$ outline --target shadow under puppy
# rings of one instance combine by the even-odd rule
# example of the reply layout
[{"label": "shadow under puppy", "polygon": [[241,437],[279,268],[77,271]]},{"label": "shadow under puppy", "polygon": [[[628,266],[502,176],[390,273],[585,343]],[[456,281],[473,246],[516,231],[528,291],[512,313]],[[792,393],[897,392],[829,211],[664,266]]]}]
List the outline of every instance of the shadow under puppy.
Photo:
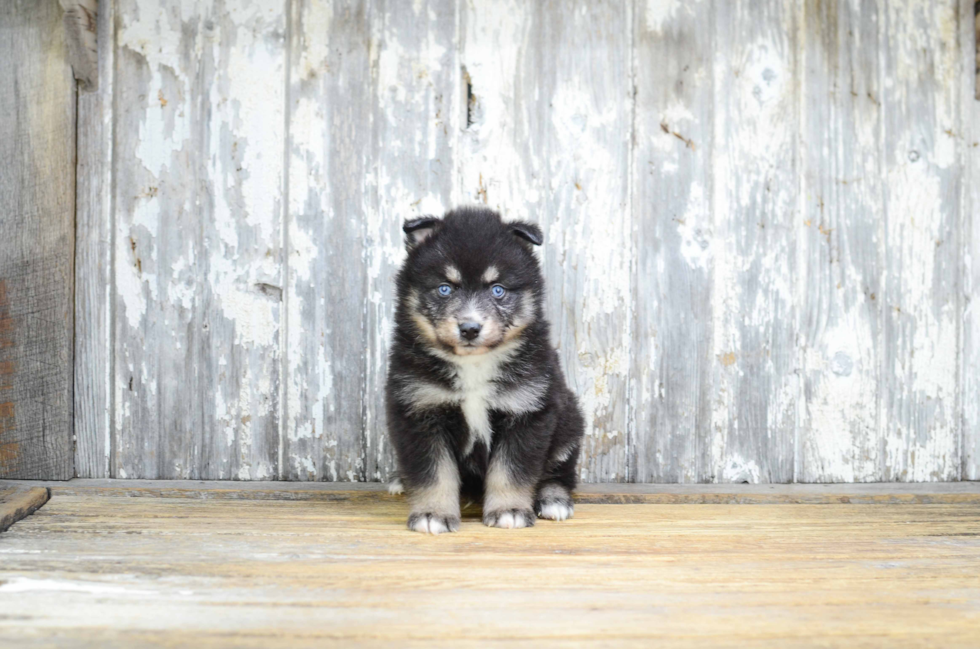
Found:
[{"label": "shadow under puppy", "polygon": [[566,385],[556,352],[549,342],[549,325],[543,316],[543,278],[532,247],[543,243],[539,227],[525,222],[503,222],[499,214],[488,209],[462,208],[448,212],[443,218],[423,217],[404,223],[408,256],[398,275],[394,338],[390,356],[386,394],[389,435],[396,453],[399,476],[412,505],[408,525],[411,530],[436,534],[460,528],[460,495],[483,502],[483,523],[498,528],[522,528],[534,525],[535,516],[560,521],[573,515],[571,492],[576,484],[576,465],[585,424],[575,398]]}]

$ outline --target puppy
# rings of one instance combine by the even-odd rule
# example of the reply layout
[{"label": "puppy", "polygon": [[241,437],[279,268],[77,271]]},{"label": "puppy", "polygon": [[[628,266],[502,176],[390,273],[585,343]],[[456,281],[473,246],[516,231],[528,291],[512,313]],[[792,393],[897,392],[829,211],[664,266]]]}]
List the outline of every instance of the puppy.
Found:
[{"label": "puppy", "polygon": [[460,496],[483,501],[483,524],[503,528],[533,527],[536,516],[559,521],[573,516],[571,493],[576,484],[576,466],[585,424],[575,397],[567,388],[542,310],[544,283],[533,249],[544,241],[539,226],[524,222],[502,222],[500,215],[487,209],[463,208],[448,212],[443,218],[421,217],[404,223],[408,256],[397,277],[397,303],[386,393],[389,434],[397,459],[399,477],[412,505],[407,527],[414,531],[436,534],[460,529]]}]

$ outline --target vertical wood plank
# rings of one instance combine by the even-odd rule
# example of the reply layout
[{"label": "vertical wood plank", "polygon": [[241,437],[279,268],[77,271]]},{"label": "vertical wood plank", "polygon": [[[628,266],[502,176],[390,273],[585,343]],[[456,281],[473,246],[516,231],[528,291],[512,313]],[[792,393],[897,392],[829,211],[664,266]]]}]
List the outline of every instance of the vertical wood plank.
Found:
[{"label": "vertical wood plank", "polygon": [[377,148],[376,160],[377,208],[368,214],[365,242],[368,283],[366,330],[368,337],[365,402],[365,475],[368,480],[387,480],[394,470],[392,453],[386,441],[384,392],[395,298],[394,277],[404,257],[402,223],[408,217],[425,214],[441,214],[451,207],[455,181],[455,146],[461,122],[461,78],[457,45],[457,0],[424,0],[410,4],[397,0],[377,0],[372,15],[372,30],[376,35],[377,48],[374,126]]},{"label": "vertical wood plank", "polygon": [[368,1],[295,0],[292,8],[289,112],[287,249],[288,263],[285,388],[286,414],[282,477],[291,480],[365,480],[365,357],[369,336],[363,327],[367,291],[365,224],[375,210],[374,143],[372,123],[376,45],[371,43],[370,6]]},{"label": "vertical wood plank", "polygon": [[761,3],[742,0],[714,4],[714,139],[712,198],[717,246],[714,252],[712,300],[713,334],[713,402],[710,460],[701,479],[720,482],[790,482],[793,478],[796,418],[799,393],[796,352],[797,303],[794,293],[796,226],[799,222],[797,143],[798,126],[797,7],[791,0]]},{"label": "vertical wood plank", "polygon": [[0,4],[0,145],[0,232],[4,233],[0,245],[0,478],[67,479],[73,477],[72,416],[73,263],[75,174],[75,86],[67,54],[61,11],[57,3],[14,0]]},{"label": "vertical wood plank", "polygon": [[[960,0],[961,79],[960,83],[961,129],[960,145],[962,154],[959,159],[962,169],[960,218],[961,246],[961,285],[960,306],[962,314],[962,350],[960,356],[960,401],[962,405],[961,431],[962,465],[961,480],[980,480],[980,398],[980,338],[980,237],[980,136],[980,102],[971,94],[969,85],[976,70],[980,69],[980,4],[970,0]],[[980,94],[980,77],[976,87]]]},{"label": "vertical wood plank", "polygon": [[97,64],[95,76],[91,81],[96,90],[78,93],[75,282],[74,413],[75,448],[75,470],[78,478],[109,478],[111,445],[112,333],[111,299],[113,282],[112,269],[112,225],[111,182],[113,139],[113,75],[115,55],[114,2],[102,1],[97,18]]},{"label": "vertical wood plank", "polygon": [[459,157],[462,202],[485,202],[508,218],[526,218],[540,223],[546,236],[540,253],[548,285],[548,313],[570,386],[580,399],[587,423],[580,472],[584,480],[610,482],[627,480],[630,346],[631,248],[629,161],[632,104],[630,4],[621,2],[509,3],[476,1],[462,4],[462,62],[466,69],[472,99]]},{"label": "vertical wood plank", "polygon": [[883,190],[878,168],[881,143],[881,100],[877,2],[873,0],[806,0],[803,19],[802,106],[801,140],[802,218],[791,226],[799,232],[802,310],[800,340],[802,346],[805,410],[799,436],[797,480],[801,482],[862,482],[880,479],[878,397],[881,284],[881,230],[884,218]]},{"label": "vertical wood plank", "polygon": [[713,103],[711,6],[708,2],[672,3],[649,0],[637,4],[635,23],[636,108],[633,163],[633,217],[636,240],[636,273],[633,288],[634,313],[631,393],[635,419],[632,478],[638,482],[696,482],[700,480],[711,435],[711,378],[713,370],[711,282],[715,241],[710,199],[712,191],[711,168],[713,125]]},{"label": "vertical wood plank", "polygon": [[881,477],[886,480],[914,481],[951,480],[960,476],[957,400],[958,297],[957,292],[958,258],[959,182],[956,149],[960,81],[957,38],[957,9],[955,3],[922,3],[908,0],[885,3],[887,10],[880,21],[882,34],[884,136],[880,164],[885,181],[886,218],[884,228],[883,332],[881,381],[883,442]]},{"label": "vertical wood plank", "polygon": [[156,0],[119,0],[114,173],[115,191],[115,426],[117,438],[114,471],[116,477],[269,479],[277,475],[278,436],[279,319],[282,284],[280,255],[285,68],[285,15],[282,0],[178,6]]}]

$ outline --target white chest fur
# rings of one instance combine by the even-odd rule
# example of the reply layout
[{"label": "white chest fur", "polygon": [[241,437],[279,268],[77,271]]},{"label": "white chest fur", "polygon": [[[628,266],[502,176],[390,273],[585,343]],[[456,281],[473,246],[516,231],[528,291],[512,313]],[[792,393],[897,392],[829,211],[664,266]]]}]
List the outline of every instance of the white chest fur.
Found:
[{"label": "white chest fur", "polygon": [[517,352],[516,348],[497,349],[485,355],[462,357],[443,355],[439,356],[451,363],[453,370],[452,388],[448,388],[426,381],[419,381],[405,386],[400,393],[400,399],[418,411],[451,404],[459,406],[466,420],[468,433],[464,446],[464,455],[468,455],[477,441],[481,441],[489,448],[493,434],[489,411],[494,410],[518,414],[536,409],[541,406],[547,387],[544,383],[532,381],[505,389],[496,382],[506,363]]},{"label": "white chest fur", "polygon": [[482,441],[489,449],[492,436],[489,412],[495,401],[496,391],[494,381],[497,377],[500,363],[491,358],[478,358],[457,364],[456,390],[460,399],[459,403],[467,423],[470,434],[465,447],[464,455],[468,455],[476,441]]}]

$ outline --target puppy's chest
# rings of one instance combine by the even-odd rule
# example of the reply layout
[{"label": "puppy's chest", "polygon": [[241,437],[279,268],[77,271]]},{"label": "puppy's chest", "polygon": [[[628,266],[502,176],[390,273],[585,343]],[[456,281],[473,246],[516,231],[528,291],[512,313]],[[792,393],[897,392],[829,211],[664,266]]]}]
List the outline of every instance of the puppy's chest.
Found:
[{"label": "puppy's chest", "polygon": [[489,449],[493,434],[490,412],[496,411],[512,414],[520,414],[539,409],[543,403],[547,385],[543,377],[519,381],[503,380],[510,377],[501,376],[505,369],[487,358],[485,362],[471,362],[457,365],[447,387],[424,382],[416,384],[407,396],[417,410],[454,404],[459,407],[466,421],[469,434],[464,446],[465,454],[469,453],[477,441],[482,441]]}]

